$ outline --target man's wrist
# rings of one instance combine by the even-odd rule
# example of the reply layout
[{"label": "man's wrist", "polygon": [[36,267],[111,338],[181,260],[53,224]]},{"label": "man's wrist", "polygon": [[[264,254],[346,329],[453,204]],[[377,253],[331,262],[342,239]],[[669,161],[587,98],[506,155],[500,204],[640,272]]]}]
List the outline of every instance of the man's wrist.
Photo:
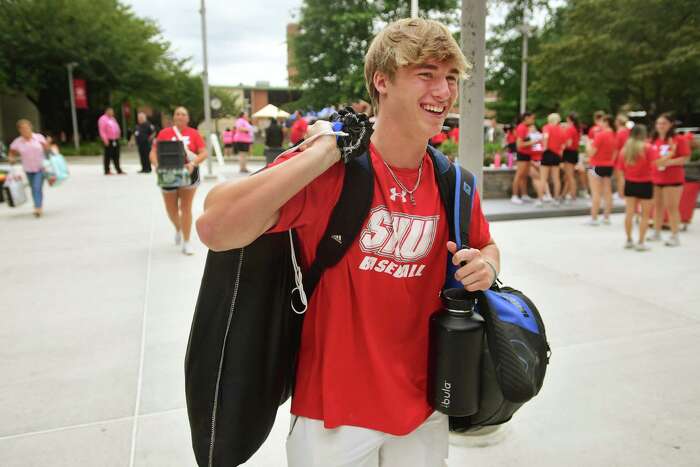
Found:
[{"label": "man's wrist", "polygon": [[488,265],[491,270],[493,274],[493,278],[490,284],[491,285],[492,285],[497,281],[498,277],[498,272],[495,266],[489,261],[485,259],[482,260]]}]

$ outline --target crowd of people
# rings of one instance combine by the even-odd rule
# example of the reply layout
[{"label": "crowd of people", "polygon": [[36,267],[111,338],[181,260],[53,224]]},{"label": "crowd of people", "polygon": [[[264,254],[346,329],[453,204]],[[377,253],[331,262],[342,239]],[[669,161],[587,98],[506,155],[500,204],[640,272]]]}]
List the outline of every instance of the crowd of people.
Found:
[{"label": "crowd of people", "polygon": [[[672,117],[666,113],[659,115],[649,136],[644,124],[630,122],[623,113],[614,118],[602,111],[594,113],[594,121],[585,136],[576,113],[569,114],[563,124],[558,113],[547,115],[547,123],[539,130],[535,123],[535,115],[528,111],[520,117],[517,125],[507,128],[506,147],[517,156],[516,170],[512,185],[511,202],[518,205],[533,201],[538,208],[549,202],[554,206],[570,203],[580,197],[589,198],[591,207],[588,225],[610,224],[610,216],[614,198],[624,198],[626,207],[625,230],[627,239],[624,247],[646,252],[649,248],[646,241],[662,241],[661,233],[665,214],[667,214],[671,233],[664,243],[668,246],[679,246],[680,202],[685,175],[683,165],[689,161],[694,137],[692,133],[676,134]],[[640,215],[640,231],[635,243],[632,233],[633,216]],[[533,200],[528,194],[528,178],[532,179],[537,198]],[[646,232],[650,217],[653,221],[654,233],[647,239]],[[602,207],[602,221],[599,215]]]}]

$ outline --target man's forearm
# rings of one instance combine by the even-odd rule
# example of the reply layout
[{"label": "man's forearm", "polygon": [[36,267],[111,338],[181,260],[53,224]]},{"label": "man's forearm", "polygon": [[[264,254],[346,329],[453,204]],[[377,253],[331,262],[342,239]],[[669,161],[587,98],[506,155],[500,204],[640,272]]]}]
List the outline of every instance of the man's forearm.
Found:
[{"label": "man's forearm", "polygon": [[497,246],[493,241],[480,250],[482,256],[484,260],[490,264],[493,268],[495,272],[496,277],[494,277],[494,281],[500,273],[500,254],[499,250]]},{"label": "man's forearm", "polygon": [[205,201],[205,212],[197,221],[197,230],[201,240],[210,248],[216,251],[223,251],[248,245],[276,223],[279,209],[290,199],[312,181],[338,161],[340,157],[334,140],[330,141],[319,141],[301,154],[255,175],[238,181],[224,183],[212,189]]}]

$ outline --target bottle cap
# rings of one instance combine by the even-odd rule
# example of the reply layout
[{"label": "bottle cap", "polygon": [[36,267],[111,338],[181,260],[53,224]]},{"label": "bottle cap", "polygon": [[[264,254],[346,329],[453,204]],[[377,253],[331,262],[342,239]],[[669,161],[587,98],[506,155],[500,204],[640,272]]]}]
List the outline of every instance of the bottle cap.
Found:
[{"label": "bottle cap", "polygon": [[453,312],[470,313],[472,312],[477,301],[478,296],[476,293],[467,291],[462,288],[451,288],[449,289],[445,289],[442,293],[442,300],[444,308]]}]

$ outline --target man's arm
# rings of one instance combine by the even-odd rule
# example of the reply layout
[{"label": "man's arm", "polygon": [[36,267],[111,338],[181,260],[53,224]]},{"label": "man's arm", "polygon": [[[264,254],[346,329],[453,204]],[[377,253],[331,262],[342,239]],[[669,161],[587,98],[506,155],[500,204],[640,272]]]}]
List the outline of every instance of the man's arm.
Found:
[{"label": "man's arm", "polygon": [[107,123],[103,117],[100,117],[99,121],[98,119],[98,129],[99,135],[105,147],[109,144],[109,140],[107,137],[107,131],[106,127]]},{"label": "man's arm", "polygon": [[[278,165],[265,170],[251,177],[218,185],[212,189],[205,200],[204,213],[197,219],[196,228],[202,242],[214,251],[223,251],[248,245],[276,224],[279,218],[279,212],[283,205],[307,185],[340,160],[340,153],[337,147],[335,136],[325,136],[320,138],[300,154]],[[329,122],[320,122],[318,130],[327,130],[321,125]]]}]

